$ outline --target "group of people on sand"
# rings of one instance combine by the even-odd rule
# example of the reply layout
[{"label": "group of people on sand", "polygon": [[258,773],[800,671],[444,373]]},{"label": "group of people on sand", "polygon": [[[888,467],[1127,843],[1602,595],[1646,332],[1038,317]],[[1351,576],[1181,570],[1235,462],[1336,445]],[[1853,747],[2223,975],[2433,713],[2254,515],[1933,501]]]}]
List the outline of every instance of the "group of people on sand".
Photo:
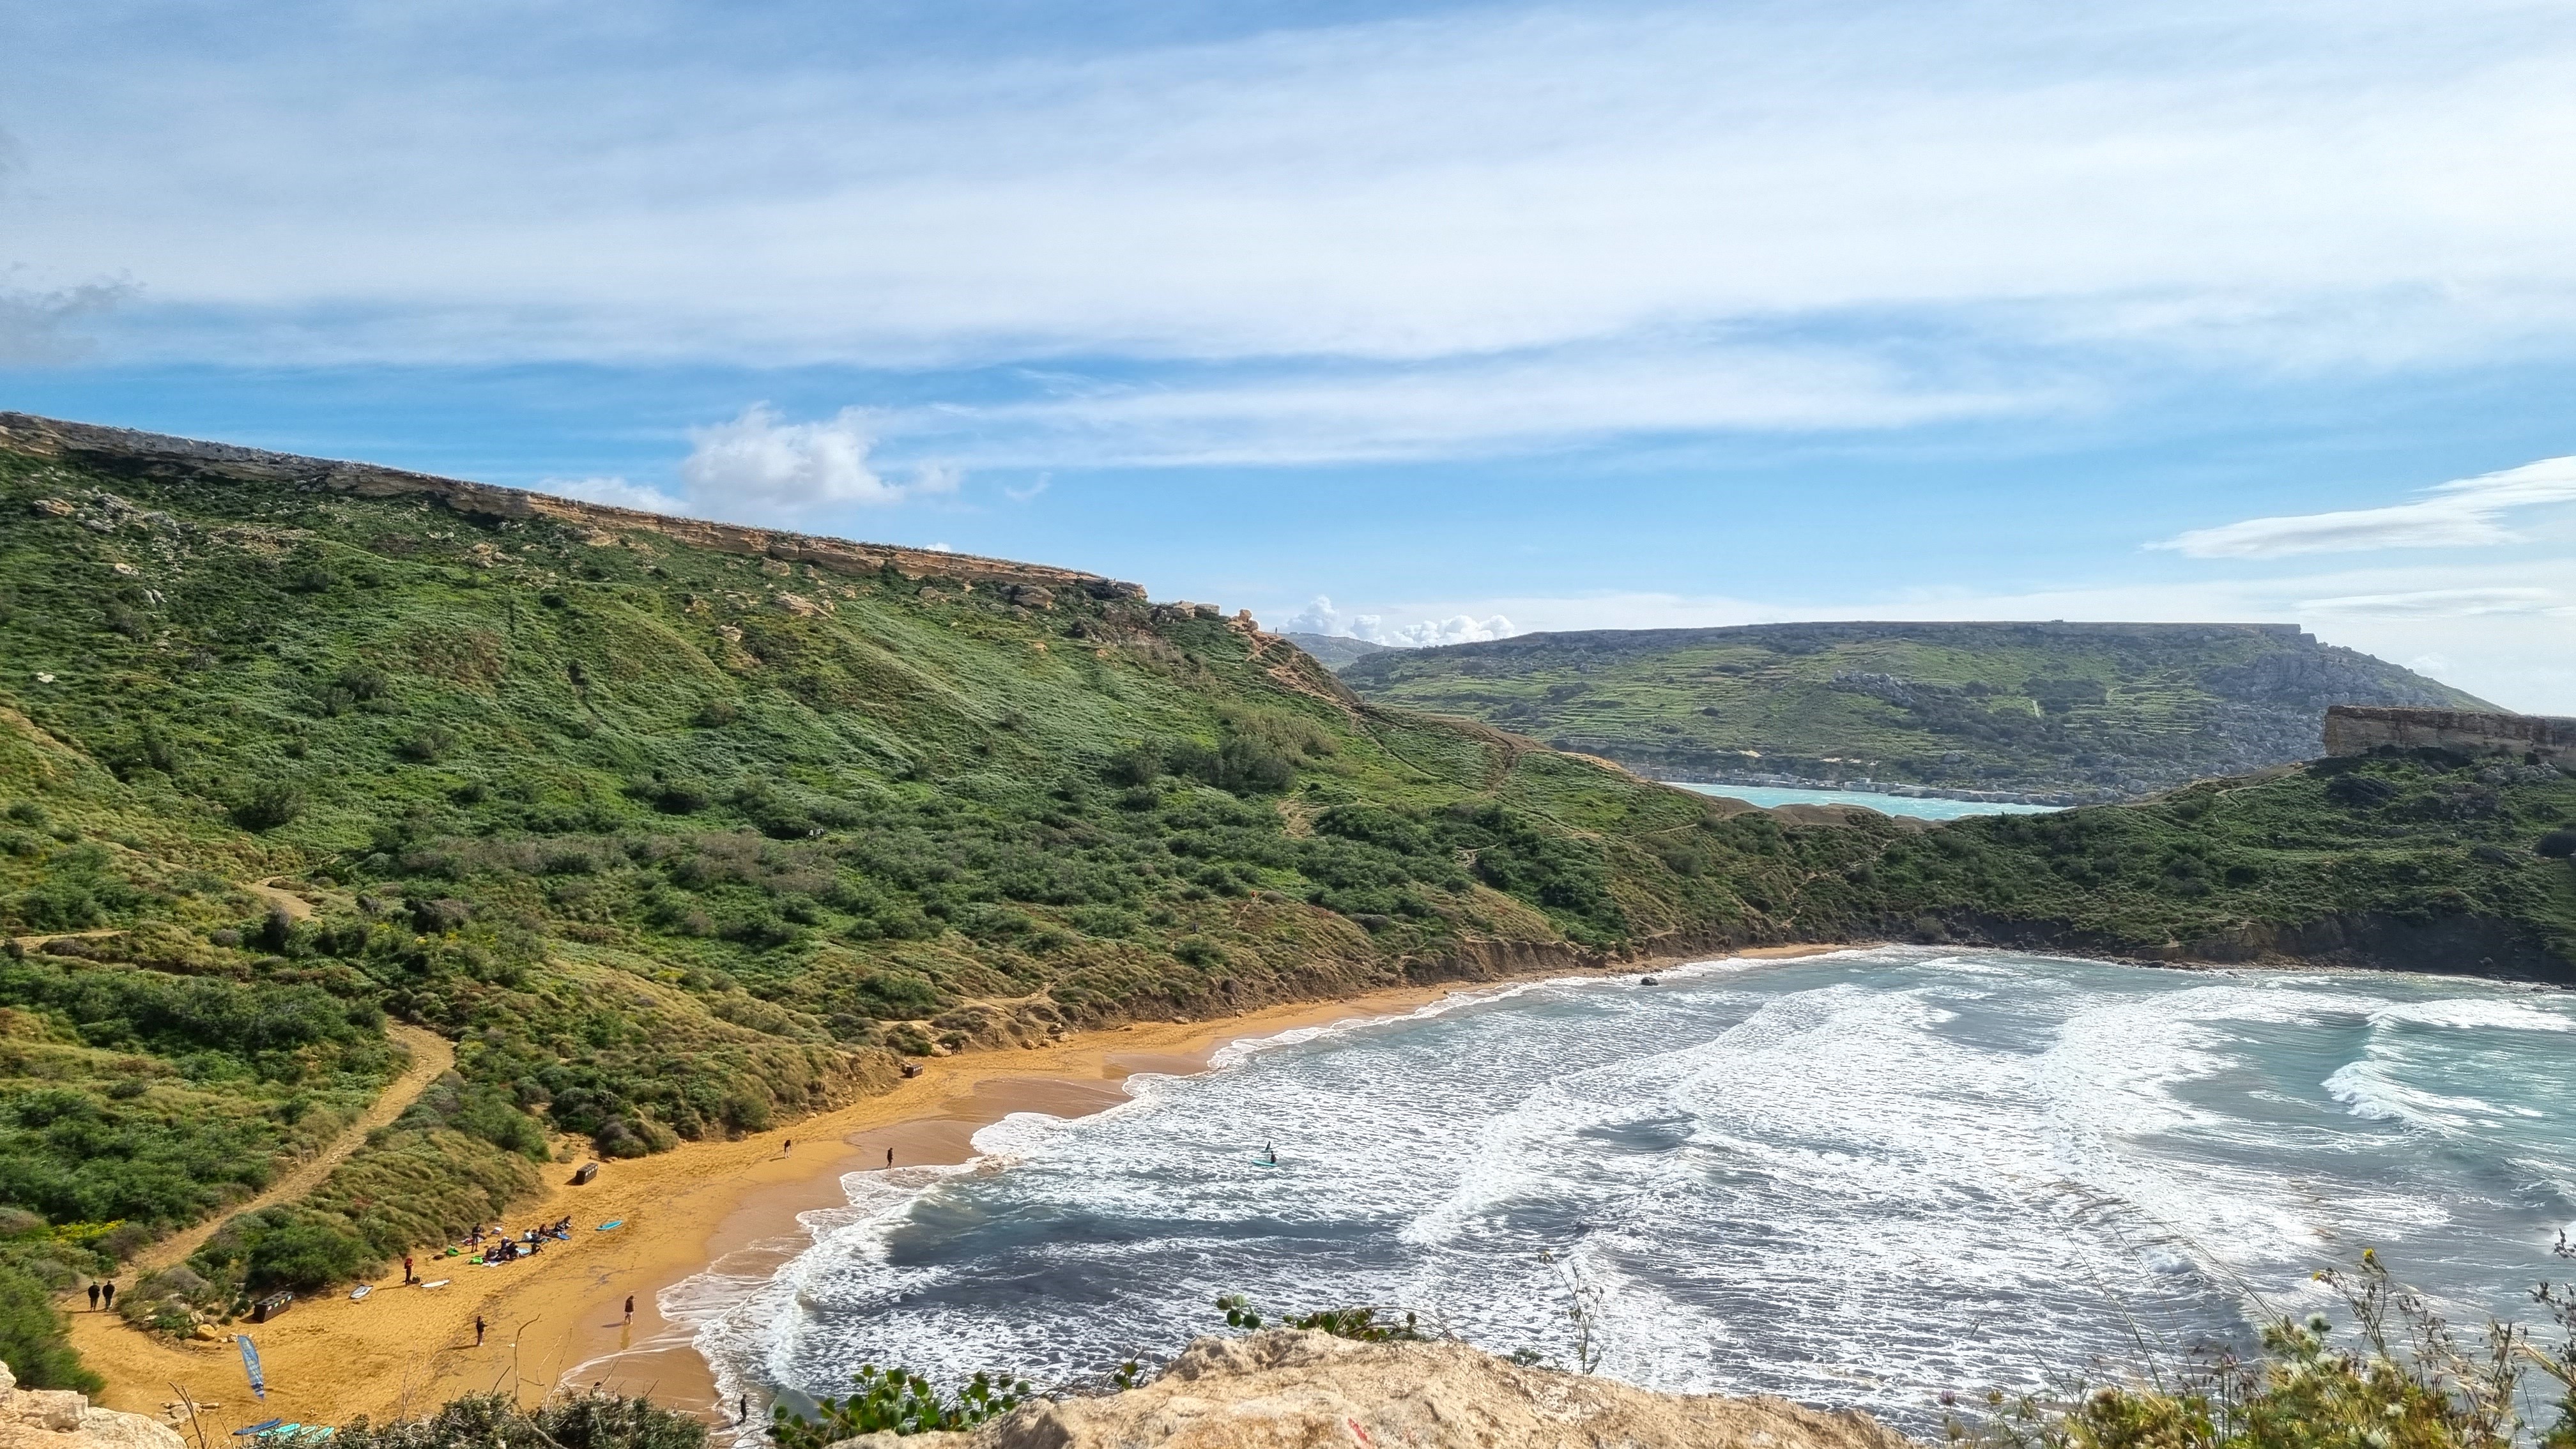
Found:
[{"label": "group of people on sand", "polygon": [[[476,1227],[462,1246],[482,1249],[476,1259],[487,1266],[537,1254],[546,1238],[569,1242],[571,1238],[571,1217],[567,1216],[553,1222],[526,1229],[518,1239],[511,1239],[504,1229]],[[482,1246],[487,1235],[496,1240],[489,1246]]]}]

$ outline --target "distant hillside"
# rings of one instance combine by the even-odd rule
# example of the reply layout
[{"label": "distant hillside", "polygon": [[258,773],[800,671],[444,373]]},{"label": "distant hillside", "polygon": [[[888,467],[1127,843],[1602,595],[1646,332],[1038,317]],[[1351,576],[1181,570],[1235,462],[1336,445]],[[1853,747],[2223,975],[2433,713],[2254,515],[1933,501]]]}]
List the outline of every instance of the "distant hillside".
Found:
[{"label": "distant hillside", "polygon": [[1289,631],[1279,636],[1297,645],[1329,668],[1337,670],[1356,661],[1385,651],[1390,647],[1348,637]]},{"label": "distant hillside", "polygon": [[2492,708],[2463,692],[2351,649],[2323,645],[2294,626],[2262,624],[1852,623],[1542,634],[1439,648],[1377,652],[1340,669],[1343,679],[1373,701],[1474,718],[1655,774],[1721,782],[1892,782],[1941,788],[2025,792],[2082,800],[2134,798],[2202,777],[2248,771],[2320,755],[2322,710],[2336,703]]}]

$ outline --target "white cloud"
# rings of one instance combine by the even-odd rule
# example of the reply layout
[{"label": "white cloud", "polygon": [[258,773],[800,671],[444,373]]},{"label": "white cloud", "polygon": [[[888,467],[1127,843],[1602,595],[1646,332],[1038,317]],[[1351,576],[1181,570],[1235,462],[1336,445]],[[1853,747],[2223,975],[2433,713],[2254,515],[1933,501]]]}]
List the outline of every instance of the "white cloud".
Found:
[{"label": "white cloud", "polygon": [[621,476],[600,476],[574,479],[547,478],[536,484],[535,491],[591,502],[673,516],[688,516],[691,506],[684,500],[646,485],[635,484]]},{"label": "white cloud", "polygon": [[2576,457],[2561,457],[2437,485],[2420,501],[2380,508],[2252,519],[2223,526],[2188,531],[2149,546],[2204,558],[2269,558],[2300,554],[2390,549],[2482,546],[2523,541],[2496,520],[2511,510],[2576,501]]},{"label": "white cloud", "polygon": [[2556,593],[2546,588],[2459,588],[2307,599],[2298,606],[2304,613],[2397,618],[2455,618],[2505,614],[2533,614],[2565,612]]},{"label": "white cloud", "polygon": [[1407,623],[1389,625],[1381,614],[1344,615],[1334,607],[1329,596],[1318,595],[1280,626],[1280,630],[1352,638],[1393,647],[1423,647],[1507,638],[1519,632],[1507,617],[1495,613],[1481,618],[1465,614],[1423,618]]},{"label": "white cloud", "polygon": [[891,505],[912,497],[955,491],[959,480],[953,469],[926,467],[909,483],[891,483],[870,466],[874,439],[861,425],[864,414],[852,407],[825,421],[789,423],[769,404],[751,404],[732,422],[690,429],[692,451],[679,467],[693,504],[701,508],[791,512],[835,505]]},{"label": "white cloud", "polygon": [[[1308,28],[1264,22],[1201,44],[1123,44],[1032,24],[1010,44],[909,52],[829,10],[791,63],[765,50],[772,30],[678,11],[651,27],[609,25],[577,7],[431,6],[436,21],[251,22],[213,43],[178,11],[66,5],[12,31],[29,183],[10,244],[48,276],[113,265],[149,280],[162,307],[119,338],[137,356],[410,360],[711,358],[903,365],[1061,357],[1456,359],[1821,321],[1839,337],[1933,316],[2006,363],[2031,343],[2197,350],[2268,364],[2317,360],[2313,322],[2338,318],[2333,366],[2567,346],[2576,310],[2576,192],[2564,186],[2576,22],[2563,7],[2485,0],[2044,7],[2015,0],[1931,0],[1915,6],[1482,6]],[[2020,362],[2034,380],[2066,373],[2055,355]]]},{"label": "white cloud", "polygon": [[1948,376],[1924,365],[1867,355],[1861,349],[1624,339],[1620,345],[1592,345],[1531,355],[1465,357],[1400,366],[1318,362],[1219,381],[1101,386],[1058,381],[1062,395],[1035,401],[915,408],[871,417],[889,440],[935,444],[982,467],[1287,465],[1344,461],[1451,457],[1538,448],[1623,434],[1885,428],[2067,408],[2088,400],[2063,380],[2022,386],[1976,376]]}]

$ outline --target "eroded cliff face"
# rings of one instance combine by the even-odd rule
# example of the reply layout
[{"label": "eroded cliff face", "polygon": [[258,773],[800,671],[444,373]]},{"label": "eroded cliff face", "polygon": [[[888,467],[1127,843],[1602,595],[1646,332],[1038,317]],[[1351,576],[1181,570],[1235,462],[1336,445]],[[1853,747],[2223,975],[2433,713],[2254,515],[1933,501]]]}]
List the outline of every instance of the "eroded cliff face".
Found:
[{"label": "eroded cliff face", "polygon": [[1192,1449],[1553,1449],[1574,1445],[1653,1449],[1911,1449],[1911,1442],[1863,1413],[1815,1411],[1773,1398],[1662,1395],[1603,1378],[1515,1364],[1455,1342],[1365,1344],[1310,1331],[1272,1330],[1241,1338],[1209,1338],[1195,1343],[1151,1385],[1104,1397],[1033,1403],[968,1435],[869,1436],[877,1449]]},{"label": "eroded cliff face", "polygon": [[19,1389],[6,1364],[0,1364],[0,1449],[187,1449],[180,1435],[169,1427],[145,1416],[90,1407],[85,1396],[75,1391]]}]

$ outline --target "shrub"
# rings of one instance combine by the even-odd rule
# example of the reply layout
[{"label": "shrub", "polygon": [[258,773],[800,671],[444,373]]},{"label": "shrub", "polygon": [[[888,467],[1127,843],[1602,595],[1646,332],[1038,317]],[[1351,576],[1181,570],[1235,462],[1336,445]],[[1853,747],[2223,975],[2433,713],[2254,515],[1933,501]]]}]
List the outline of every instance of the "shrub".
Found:
[{"label": "shrub", "polygon": [[265,831],[286,825],[300,816],[306,807],[306,795],[301,789],[289,783],[272,781],[256,785],[234,807],[232,817],[244,830]]},{"label": "shrub", "polygon": [[[2543,1350],[2516,1326],[2493,1323],[2483,1351],[2465,1350],[2424,1301],[2395,1284],[2372,1251],[2365,1250],[2358,1272],[2327,1271],[2316,1275],[2343,1294],[2358,1336],[2355,1347],[2338,1347],[2330,1319],[2278,1320],[2261,1329],[2262,1358],[2250,1362],[2223,1352],[2156,1375],[2147,1383],[2084,1387],[2056,1396],[1987,1394],[1992,1417],[1973,1427],[1952,1416],[1947,1427],[1950,1440],[2009,1449],[2472,1449],[2501,1449],[2530,1439],[2518,1408],[2525,1365],[2535,1365],[2564,1388],[2576,1384],[2569,1344]],[[2576,1305],[2561,1290],[2546,1286],[2535,1294],[2564,1328],[2576,1327]],[[2559,1422],[2537,1442],[2558,1449],[2576,1441],[2562,1391]]]},{"label": "shrub", "polygon": [[399,753],[405,758],[417,763],[432,763],[444,757],[454,749],[456,740],[452,733],[440,727],[430,726],[422,729],[407,738],[399,748]]},{"label": "shrub", "polygon": [[783,1449],[812,1449],[867,1434],[889,1432],[900,1435],[939,1431],[963,1431],[1006,1413],[1032,1396],[1032,1387],[1024,1380],[1007,1380],[981,1371],[952,1395],[943,1395],[928,1379],[900,1368],[882,1369],[864,1364],[853,1379],[857,1391],[846,1400],[822,1399],[813,1418],[791,1415],[783,1405],[773,1409],[772,1439]]},{"label": "shrub", "polygon": [[68,1342],[65,1319],[54,1307],[43,1283],[15,1268],[0,1266],[0,1361],[9,1365],[21,1388],[70,1389],[93,1394],[103,1389],[103,1381],[83,1366]]},{"label": "shrub", "polygon": [[333,1441],[341,1449],[490,1449],[494,1446],[539,1444],[566,1449],[704,1449],[707,1428],[693,1417],[657,1406],[645,1398],[624,1398],[595,1394],[551,1399],[533,1410],[520,1408],[502,1393],[473,1394],[450,1402],[432,1416],[375,1426],[362,1417],[341,1428]]},{"label": "shrub", "polygon": [[2542,836],[2535,846],[2537,854],[2545,858],[2558,859],[2576,858],[2576,828],[2560,828]]}]

